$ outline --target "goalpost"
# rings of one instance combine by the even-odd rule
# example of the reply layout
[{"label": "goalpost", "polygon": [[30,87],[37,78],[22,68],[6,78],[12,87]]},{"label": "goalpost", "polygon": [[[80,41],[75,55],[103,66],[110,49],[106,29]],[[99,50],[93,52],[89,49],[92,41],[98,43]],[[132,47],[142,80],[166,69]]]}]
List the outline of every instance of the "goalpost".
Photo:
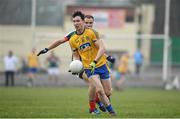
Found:
[{"label": "goalpost", "polygon": [[170,17],[170,2],[171,2],[170,0],[166,0],[165,3],[165,18],[164,31],[164,35],[165,33],[164,38],[164,49],[163,64],[163,73],[162,78],[164,82],[167,82],[168,78],[167,80],[168,76],[167,77],[168,70],[168,61],[169,59],[168,60],[169,51],[168,53],[169,46],[172,44],[168,41],[170,41],[169,32]]}]

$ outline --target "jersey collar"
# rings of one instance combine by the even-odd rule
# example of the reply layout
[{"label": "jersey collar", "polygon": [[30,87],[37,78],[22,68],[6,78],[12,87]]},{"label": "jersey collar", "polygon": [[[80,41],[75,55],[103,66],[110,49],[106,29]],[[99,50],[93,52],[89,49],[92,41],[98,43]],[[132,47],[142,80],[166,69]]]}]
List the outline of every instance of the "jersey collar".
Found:
[{"label": "jersey collar", "polygon": [[84,29],[82,33],[78,34],[76,30],[76,33],[78,35],[82,35],[85,31],[86,28],[84,26]]}]

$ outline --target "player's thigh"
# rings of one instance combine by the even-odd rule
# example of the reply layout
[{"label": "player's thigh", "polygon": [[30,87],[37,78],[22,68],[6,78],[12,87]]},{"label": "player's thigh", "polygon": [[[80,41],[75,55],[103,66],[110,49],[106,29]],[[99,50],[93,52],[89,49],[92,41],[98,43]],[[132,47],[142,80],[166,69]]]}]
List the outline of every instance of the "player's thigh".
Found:
[{"label": "player's thigh", "polygon": [[89,96],[89,100],[94,100],[96,96],[96,87],[90,83],[89,84],[88,94]]},{"label": "player's thigh", "polygon": [[85,72],[83,72],[82,77],[85,82],[89,83],[89,79]]},{"label": "player's thigh", "polygon": [[95,86],[97,91],[102,90],[103,90],[103,87],[100,80],[98,75],[94,75],[90,77],[89,78],[89,83],[91,83],[91,85]]},{"label": "player's thigh", "polygon": [[107,80],[102,79],[101,82],[104,89],[105,93],[109,95],[110,94],[111,94],[112,87],[111,80],[109,78],[108,80],[106,79]]}]

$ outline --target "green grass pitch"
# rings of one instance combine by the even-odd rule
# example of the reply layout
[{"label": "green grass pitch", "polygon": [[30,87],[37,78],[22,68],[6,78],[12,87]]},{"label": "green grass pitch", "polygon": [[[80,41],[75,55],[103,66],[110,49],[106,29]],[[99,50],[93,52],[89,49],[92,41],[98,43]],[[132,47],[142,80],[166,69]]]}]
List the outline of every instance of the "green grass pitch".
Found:
[{"label": "green grass pitch", "polygon": [[[59,118],[111,118],[107,113],[100,112],[102,113],[98,115],[90,115],[88,112],[88,100],[87,87],[83,87],[81,88],[77,87],[71,88],[68,87],[64,88],[26,88],[20,87],[10,88],[0,87],[0,118]],[[119,118],[162,118],[166,117],[167,118],[171,118],[180,117],[180,92],[176,91],[166,91],[159,89],[150,89],[134,88],[126,89],[122,91],[114,91],[111,100],[113,105],[118,115],[116,116]]]}]

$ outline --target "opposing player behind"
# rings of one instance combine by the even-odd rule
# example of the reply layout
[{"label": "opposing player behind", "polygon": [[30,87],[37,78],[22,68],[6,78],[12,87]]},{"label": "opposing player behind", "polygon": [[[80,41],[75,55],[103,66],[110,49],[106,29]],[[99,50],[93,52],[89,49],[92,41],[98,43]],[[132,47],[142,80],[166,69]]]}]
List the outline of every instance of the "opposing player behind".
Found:
[{"label": "opposing player behind", "polygon": [[[102,80],[101,82],[103,86],[105,93],[108,97],[110,100],[111,93],[112,91],[111,80]],[[85,24],[86,27],[88,28],[92,28],[94,23],[94,17],[91,15],[86,15],[84,20]],[[108,56],[105,52],[104,54],[106,57],[106,58],[109,62],[113,63],[115,62],[115,58],[111,57],[113,56]],[[95,100],[101,110],[104,110],[100,108],[104,107],[102,105],[102,104],[97,95],[95,96]],[[92,90],[90,86],[89,87],[89,95],[91,102],[93,101],[94,97],[93,92],[90,91]],[[80,74],[80,78],[82,74],[82,78],[83,77],[87,77],[85,73],[83,72],[81,73]],[[83,78],[85,79],[87,78]]]}]

